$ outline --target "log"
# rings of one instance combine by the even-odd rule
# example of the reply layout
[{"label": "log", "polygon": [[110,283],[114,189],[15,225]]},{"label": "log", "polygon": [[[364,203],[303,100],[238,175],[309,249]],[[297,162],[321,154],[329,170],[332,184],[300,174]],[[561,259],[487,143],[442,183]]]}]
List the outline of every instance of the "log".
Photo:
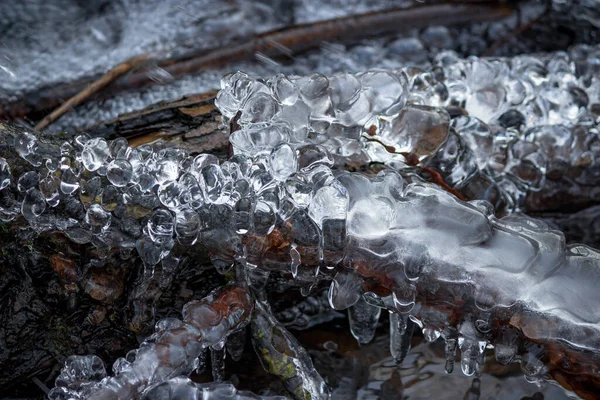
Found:
[{"label": "log", "polygon": [[221,155],[226,154],[228,146],[228,131],[222,120],[222,116],[215,106],[214,101],[217,91],[211,91],[204,93],[191,95],[172,102],[161,102],[150,106],[139,111],[124,114],[110,121],[100,123],[83,130],[93,137],[102,137],[108,139],[114,139],[120,137],[126,138],[133,147],[159,140],[165,141],[194,153],[215,153]]}]

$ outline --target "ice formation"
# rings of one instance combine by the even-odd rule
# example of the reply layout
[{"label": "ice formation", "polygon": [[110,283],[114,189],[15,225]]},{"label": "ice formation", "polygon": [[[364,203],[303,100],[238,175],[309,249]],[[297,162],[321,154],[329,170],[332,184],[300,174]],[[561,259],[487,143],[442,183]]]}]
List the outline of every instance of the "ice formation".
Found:
[{"label": "ice formation", "polygon": [[198,388],[183,380],[175,380],[179,376],[189,375],[198,365],[198,357],[205,348],[221,344],[229,335],[245,326],[248,322],[254,308],[247,289],[233,285],[220,290],[199,301],[193,301],[185,305],[183,312],[183,321],[175,319],[163,319],[157,323],[156,332],[143,343],[140,349],[131,351],[126,358],[118,359],[113,366],[115,377],[107,377],[102,361],[94,356],[74,356],[69,359],[49,396],[53,400],[73,399],[129,399],[136,398],[143,394],[144,399],[178,398],[195,399],[199,397],[205,399],[220,399],[221,392],[228,393],[235,399],[245,399],[246,397],[233,397],[236,393],[228,388]]},{"label": "ice formation", "polygon": [[[189,399],[220,388],[205,389],[174,378],[191,373],[203,347],[212,346],[215,363],[228,335],[247,324],[252,312],[253,343],[267,370],[279,376],[297,398],[327,399],[328,391],[304,350],[272,315],[260,292],[269,271],[287,271],[305,286],[306,294],[318,280],[331,279],[329,302],[334,310],[348,310],[352,334],[361,342],[369,342],[382,309],[390,312],[390,351],[398,363],[408,353],[412,331],[419,326],[427,340],[445,339],[449,373],[453,370],[455,353],[460,353],[460,368],[467,376],[479,373],[486,347],[492,347],[500,363],[519,362],[529,381],[552,379],[586,397],[598,387],[600,316],[597,310],[600,252],[582,245],[566,246],[564,236],[541,221],[522,216],[497,217],[488,199],[510,210],[525,206],[524,197],[543,188],[552,171],[576,168],[582,180],[570,183],[576,188],[594,174],[598,148],[595,112],[599,86],[593,75],[597,49],[589,49],[581,69],[588,72],[576,75],[573,62],[562,53],[546,57],[520,57],[508,60],[460,59],[444,52],[432,71],[410,69],[324,76],[288,77],[280,75],[264,81],[239,73],[225,77],[216,103],[233,127],[230,140],[235,154],[222,164],[214,155],[195,155],[158,143],[131,149],[123,138],[112,141],[80,135],[71,142],[41,139],[24,129],[0,125],[0,219],[5,222],[23,219],[36,231],[59,230],[76,243],[94,245],[101,256],[118,247],[126,259],[134,248],[149,273],[178,246],[197,246],[206,250],[220,272],[238,266],[238,285],[185,306],[183,320],[159,321],[156,333],[132,356],[113,366],[115,377],[105,377],[95,360],[74,360],[94,367],[65,368],[51,398],[125,398],[153,393],[187,393]],[[380,173],[341,172],[339,166],[372,163],[387,164]],[[447,182],[425,183],[414,164],[439,169]],[[465,189],[473,201],[462,201],[449,192]],[[457,106],[467,111],[468,117],[453,111]]]},{"label": "ice formation", "polygon": [[[257,122],[290,124],[290,141],[300,143],[306,141],[325,146],[341,165],[354,157],[366,162],[421,164],[439,170],[449,184],[469,199],[486,199],[500,209],[516,210],[545,208],[567,190],[574,203],[597,200],[598,194],[594,188],[598,181],[598,110],[600,98],[597,64],[600,49],[580,45],[567,53],[559,52],[543,56],[520,56],[508,59],[459,58],[451,51],[438,53],[431,69],[408,67],[392,70],[375,70],[358,74],[312,75],[308,77],[290,77],[278,76],[268,80],[256,80],[240,74],[232,76],[222,83],[230,89],[220,91],[217,103],[224,115],[233,118],[239,107],[242,113],[238,122],[244,129],[232,135],[232,143],[238,154],[251,154],[256,149],[244,143]],[[253,113],[252,121],[243,116],[265,99],[263,92],[269,87],[278,103],[272,108]],[[284,98],[286,85],[300,88],[301,97]],[[251,84],[255,92],[246,99],[243,91]],[[301,93],[309,89],[314,93]]]}]

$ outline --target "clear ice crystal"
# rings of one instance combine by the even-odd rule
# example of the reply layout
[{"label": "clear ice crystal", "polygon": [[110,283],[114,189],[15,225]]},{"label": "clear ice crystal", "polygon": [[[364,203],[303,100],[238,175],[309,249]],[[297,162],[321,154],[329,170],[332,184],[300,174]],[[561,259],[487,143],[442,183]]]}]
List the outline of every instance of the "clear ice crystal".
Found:
[{"label": "clear ice crystal", "polygon": [[113,185],[117,187],[121,187],[125,186],[129,183],[131,179],[133,174],[133,170],[131,164],[126,160],[120,159],[116,159],[109,164],[107,168],[107,172],[106,177]]},{"label": "clear ice crystal", "polygon": [[356,338],[359,343],[364,344],[369,343],[375,335],[375,330],[377,326],[381,312],[380,308],[371,306],[364,299],[360,298],[355,304],[348,309],[348,313],[351,333]]},{"label": "clear ice crystal", "polygon": [[90,171],[96,171],[102,167],[109,156],[109,148],[107,142],[103,139],[99,138],[91,139],[85,143],[81,155],[81,160],[85,168]]},{"label": "clear ice crystal", "polygon": [[25,195],[22,204],[21,208],[21,212],[26,219],[30,221],[34,221],[37,218],[43,214],[46,208],[46,201],[42,193],[38,190],[34,188],[30,188]]}]

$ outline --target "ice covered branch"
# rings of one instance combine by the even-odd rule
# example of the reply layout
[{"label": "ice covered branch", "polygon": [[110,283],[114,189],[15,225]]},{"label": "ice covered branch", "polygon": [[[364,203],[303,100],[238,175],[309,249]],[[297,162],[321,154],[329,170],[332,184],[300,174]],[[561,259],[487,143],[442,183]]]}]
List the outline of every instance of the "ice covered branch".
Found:
[{"label": "ice covered branch", "polygon": [[[480,368],[485,347],[493,347],[499,363],[519,362],[530,380],[552,379],[584,398],[594,398],[598,388],[600,318],[597,310],[600,252],[585,246],[566,246],[563,235],[535,219],[515,215],[499,219],[488,199],[505,208],[504,213],[527,206],[532,193],[542,192],[553,171],[580,171],[579,180],[567,180],[574,189],[592,183],[596,166],[597,134],[591,98],[597,95],[594,77],[575,73],[570,60],[562,53],[545,58],[521,58],[509,60],[459,60],[446,53],[435,70],[372,71],[357,75],[292,77],[278,76],[264,82],[239,73],[226,77],[216,104],[236,128],[229,137],[235,154],[222,164],[214,155],[191,156],[185,150],[156,144],[130,148],[122,138],[112,141],[82,136],[65,143],[39,139],[31,132],[5,125],[1,126],[0,165],[0,216],[3,221],[24,221],[36,231],[59,231],[77,243],[94,245],[100,255],[118,247],[127,258],[134,248],[149,272],[177,246],[201,248],[210,254],[215,266],[224,272],[235,264],[248,271],[289,271],[290,276],[310,286],[323,279],[331,279],[330,302],[334,309],[349,309],[352,333],[361,341],[368,341],[382,308],[392,312],[391,351],[401,362],[415,324],[419,325],[428,339],[446,339],[449,372],[458,348],[461,353],[461,369],[470,376]],[[232,300],[226,293],[185,308],[183,323],[162,322],[148,347],[143,347],[135,357],[149,356],[154,363],[132,363],[130,369],[104,381],[104,388],[91,396],[132,396],[185,372],[203,343],[215,344],[248,319],[253,303],[243,288]],[[307,393],[297,389],[305,378],[321,389],[320,377],[307,374],[311,368],[301,350],[293,350],[293,343],[262,303],[256,303],[254,345],[264,352],[266,368],[282,377],[291,391],[301,398]],[[340,171],[341,164],[385,163],[379,174]],[[442,172],[445,182],[425,183],[416,165]],[[272,363],[280,356],[297,367],[288,375]],[[463,107],[469,117],[447,112],[449,106]],[[175,343],[189,343],[191,350],[169,349]],[[458,190],[473,201],[460,200],[452,192]],[[208,309],[218,314],[220,319],[209,318]],[[568,147],[554,148],[558,140]],[[215,326],[218,338],[210,339]]]}]

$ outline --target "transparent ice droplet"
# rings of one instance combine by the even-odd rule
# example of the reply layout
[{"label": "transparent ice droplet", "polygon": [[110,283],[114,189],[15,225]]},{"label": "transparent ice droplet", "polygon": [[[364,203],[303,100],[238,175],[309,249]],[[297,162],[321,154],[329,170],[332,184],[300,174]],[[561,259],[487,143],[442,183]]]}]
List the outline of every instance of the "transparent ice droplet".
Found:
[{"label": "transparent ice droplet", "polygon": [[321,97],[325,95],[329,86],[329,82],[328,78],[324,75],[318,73],[314,73],[309,76],[304,77],[300,78],[295,82],[299,89],[300,93],[304,99],[309,101],[314,100]]},{"label": "transparent ice droplet", "polygon": [[441,335],[441,331],[437,330],[438,329],[428,327],[424,327],[422,331],[423,333],[424,338],[429,342],[433,342],[437,340],[440,336]]},{"label": "transparent ice droplet", "polygon": [[159,154],[156,161],[157,163],[155,177],[157,183],[162,184],[168,181],[172,181],[177,180],[179,176],[179,172],[178,165],[176,161],[171,159],[161,159]]},{"label": "transparent ice droplet", "polygon": [[312,192],[312,187],[306,182],[302,180],[293,177],[286,180],[285,184],[285,188],[287,192],[296,204],[302,207],[309,206]]},{"label": "transparent ice droplet", "polygon": [[17,182],[17,188],[20,192],[25,193],[30,189],[38,185],[39,181],[39,174],[34,171],[29,171],[20,176]]},{"label": "transparent ice droplet", "polygon": [[329,303],[332,308],[336,310],[344,310],[354,305],[360,299],[361,281],[355,273],[348,271],[341,271],[336,274],[329,288],[328,297]]},{"label": "transparent ice droplet", "polygon": [[271,81],[271,89],[275,97],[281,104],[285,105],[290,106],[295,104],[298,98],[298,90],[295,84],[282,74],[277,74]]},{"label": "transparent ice droplet", "polygon": [[172,236],[174,229],[174,219],[172,214],[168,211],[159,209],[152,213],[147,223],[148,231],[151,239],[155,240],[159,239],[159,236]]},{"label": "transparent ice droplet", "polygon": [[229,90],[221,90],[217,95],[215,100],[215,104],[222,114],[228,118],[233,118],[237,112],[240,104],[239,100],[234,97],[233,93]]},{"label": "transparent ice droplet", "polygon": [[78,178],[74,171],[69,167],[62,172],[61,179],[60,188],[63,193],[67,195],[73,194],[79,187],[79,183]]},{"label": "transparent ice droplet", "polygon": [[104,188],[101,195],[100,202],[101,206],[107,211],[110,212],[114,211],[117,207],[119,203],[121,194],[116,187],[111,185]]},{"label": "transparent ice droplet", "polygon": [[271,233],[275,227],[276,219],[276,215],[271,205],[266,202],[262,200],[257,200],[252,217],[254,229],[255,232],[261,235],[267,235]]},{"label": "transparent ice droplet", "polygon": [[181,204],[181,200],[180,198],[182,189],[177,181],[167,181],[162,184],[158,187],[157,194],[159,199],[162,204],[169,208],[173,209],[177,209]]},{"label": "transparent ice droplet", "polygon": [[336,110],[343,111],[347,111],[357,100],[359,96],[361,88],[361,82],[353,74],[347,73],[333,75],[330,79],[331,96],[332,103]]},{"label": "transparent ice droplet", "polygon": [[270,121],[280,110],[280,106],[276,100],[268,94],[260,92],[254,95],[246,102],[242,109],[242,113],[239,122],[243,124],[249,123],[266,122]]},{"label": "transparent ice droplet", "polygon": [[107,172],[106,177],[114,186],[119,187],[124,187],[130,182],[132,177],[133,171],[131,164],[126,160],[120,159],[116,159],[109,164],[107,168]]},{"label": "transparent ice droplet", "polygon": [[271,171],[274,178],[280,180],[284,180],[297,171],[297,160],[295,151],[291,148],[289,144],[282,144],[273,149],[270,155],[270,161]]},{"label": "transparent ice droplet", "polygon": [[233,218],[233,223],[237,233],[242,235],[247,233],[251,227],[251,217],[253,206],[252,200],[247,197],[242,197],[236,204],[234,209]]},{"label": "transparent ice droplet", "polygon": [[34,188],[30,188],[27,192],[22,202],[21,211],[24,217],[28,220],[33,221],[38,217],[45,211],[46,207],[46,203],[45,198],[42,193],[38,190]]},{"label": "transparent ice droplet", "polygon": [[287,131],[283,126],[275,125],[251,127],[238,130],[232,133],[230,137],[230,142],[234,148],[236,154],[244,154],[250,156],[254,156],[269,152],[277,146],[288,141],[289,135]]},{"label": "transparent ice droplet", "polygon": [[48,204],[52,207],[56,206],[59,202],[60,195],[59,190],[61,181],[55,175],[49,175],[45,178],[39,181],[39,188],[46,200]]},{"label": "transparent ice droplet", "polygon": [[108,158],[110,154],[108,143],[104,139],[98,138],[93,138],[86,142],[82,151],[81,156],[81,160],[85,168],[90,171],[95,171],[102,167],[104,163]]},{"label": "transparent ice droplet", "polygon": [[21,157],[27,160],[27,157],[34,152],[37,146],[38,141],[36,137],[32,134],[25,132],[21,132],[17,137],[15,141],[15,148]]},{"label": "transparent ice droplet", "polygon": [[451,125],[457,132],[473,152],[477,161],[478,167],[482,170],[485,168],[492,152],[493,141],[493,137],[487,125],[475,117],[461,116],[453,119]]},{"label": "transparent ice droplet", "polygon": [[357,339],[359,343],[364,344],[368,343],[373,339],[381,311],[380,308],[371,306],[361,297],[355,304],[348,309],[348,313],[351,333]]},{"label": "transparent ice droplet", "polygon": [[85,356],[72,356],[68,357],[62,370],[60,375],[56,378],[56,386],[60,387],[75,388],[86,382],[95,381],[99,381],[106,376],[106,371],[103,363],[101,359],[94,355],[87,355]]},{"label": "transparent ice droplet", "polygon": [[80,181],[81,188],[79,197],[82,203],[87,207],[91,204],[97,201],[97,197],[99,196],[102,191],[102,181],[100,177],[97,176],[87,181]]},{"label": "transparent ice droplet", "polygon": [[136,249],[144,264],[148,266],[153,266],[157,264],[168,255],[173,245],[173,241],[172,238],[167,238],[163,240],[156,241],[149,237],[150,236],[142,235],[136,242]]},{"label": "transparent ice droplet", "polygon": [[110,226],[111,222],[111,214],[103,209],[101,205],[97,204],[93,204],[86,210],[85,221],[86,223],[91,226],[94,231],[99,232],[105,231]]},{"label": "transparent ice droplet", "polygon": [[190,210],[183,210],[183,211],[176,213],[174,229],[178,242],[184,245],[193,245],[197,241],[201,223],[201,219],[197,212]]},{"label": "transparent ice droplet", "polygon": [[201,169],[199,183],[203,190],[205,194],[205,198],[209,201],[214,203],[219,199],[223,185],[225,180],[221,169],[218,165],[214,165],[210,164]]},{"label": "transparent ice droplet", "polygon": [[331,185],[320,188],[313,196],[309,206],[309,214],[314,221],[322,227],[324,219],[336,219],[345,220],[347,213],[349,201],[346,189],[341,185]]},{"label": "transparent ice droplet", "polygon": [[391,113],[397,112],[404,106],[405,100],[404,87],[396,75],[387,71],[379,71],[375,70],[362,73],[359,77],[364,93],[370,101],[372,107],[372,111],[376,113],[384,111],[392,107]]},{"label": "transparent ice droplet", "polygon": [[459,346],[461,353],[461,368],[463,373],[467,376],[473,376],[474,374],[478,374],[483,364],[483,351],[486,347],[484,345],[482,349],[481,342],[463,337],[459,337]]},{"label": "transparent ice droplet", "polygon": [[110,141],[109,148],[111,156],[115,159],[127,159],[132,152],[132,148],[128,144],[127,140],[124,138],[118,138]]},{"label": "transparent ice droplet", "polygon": [[421,159],[436,152],[448,138],[450,118],[447,112],[441,108],[409,104],[400,111],[391,128],[378,134],[385,144],[393,147],[393,152],[414,154]]}]

